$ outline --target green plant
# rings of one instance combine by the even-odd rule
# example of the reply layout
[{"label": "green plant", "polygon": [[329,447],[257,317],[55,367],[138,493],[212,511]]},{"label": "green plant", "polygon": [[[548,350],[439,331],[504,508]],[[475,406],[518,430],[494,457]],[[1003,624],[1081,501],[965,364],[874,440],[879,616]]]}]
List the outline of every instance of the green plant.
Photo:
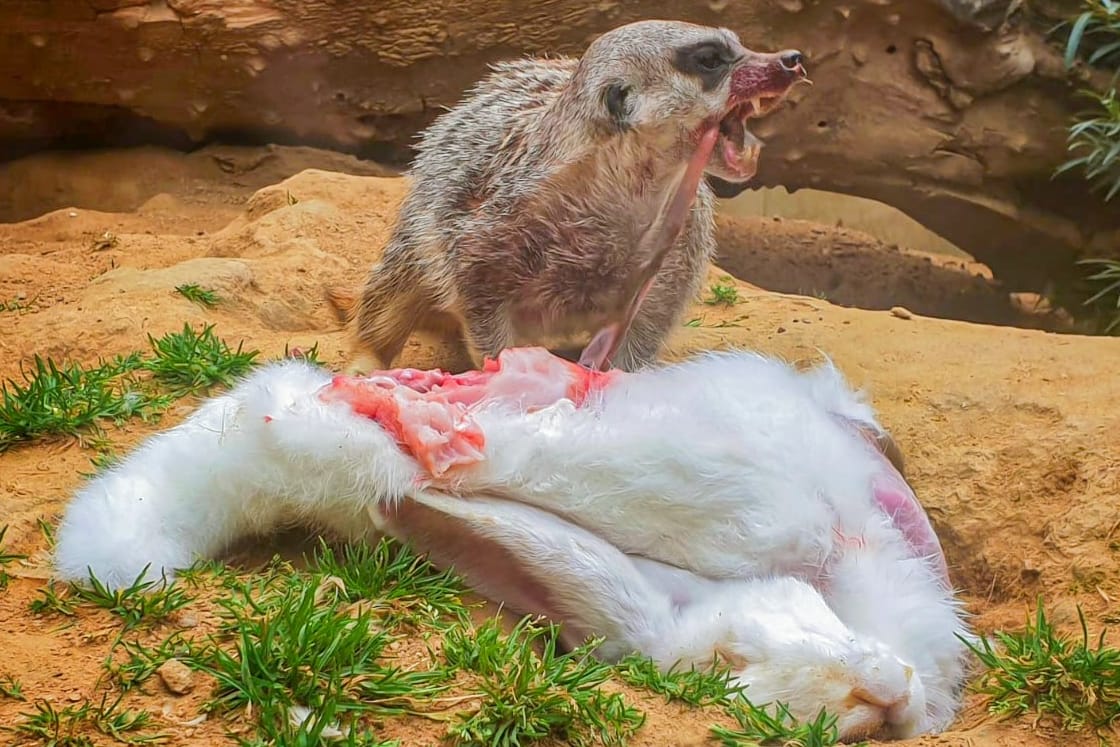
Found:
[{"label": "green plant", "polygon": [[158,339],[148,335],[154,357],[141,364],[143,369],[151,372],[156,381],[168,387],[175,396],[184,396],[191,393],[207,391],[217,384],[228,385],[250,370],[259,351],[244,352],[240,343],[236,351],[231,350],[225,342],[213,333],[214,325],[205,325],[201,332],[196,332],[185,323],[182,331],[168,334]]},{"label": "green plant", "polygon": [[1120,65],[1120,0],[1084,0],[1084,11],[1070,21],[1059,24],[1058,28],[1069,26],[1070,30],[1066,43],[1064,59],[1067,67],[1071,67],[1079,53],[1087,53],[1086,62],[1091,65],[1112,64]]},{"label": "green plant", "polygon": [[451,665],[480,675],[481,698],[473,711],[464,712],[448,733],[459,744],[511,747],[552,736],[573,745],[586,745],[596,738],[607,744],[620,744],[644,722],[644,714],[627,704],[620,694],[604,692],[600,686],[610,678],[611,668],[590,655],[600,641],[590,641],[565,654],[558,654],[559,630],[554,624],[539,628],[529,617],[523,618],[509,635],[502,635],[498,619],[490,619],[477,628],[462,626],[450,629],[444,637],[443,654]]},{"label": "green plant", "polygon": [[120,420],[137,415],[144,415],[164,404],[160,399],[148,396],[130,374],[141,366],[140,354],[122,357],[88,368],[75,364],[61,366],[36,354],[33,359],[33,371],[21,370],[24,382],[18,383],[10,379],[0,387],[0,453],[17,442],[45,435],[78,435],[102,419]]},{"label": "green plant", "polygon": [[703,302],[709,305],[724,305],[731,306],[740,301],[737,288],[729,282],[731,278],[725,278],[721,283],[713,284],[710,288],[711,295]]},{"label": "green plant", "polygon": [[8,525],[4,525],[0,530],[0,589],[5,588],[8,584],[10,578],[5,569],[6,566],[16,561],[26,559],[26,555],[20,554],[12,553],[4,549],[3,544],[4,538],[8,529]]},{"label": "green plant", "polygon": [[7,312],[18,312],[26,310],[29,306],[22,301],[17,299],[6,301],[0,301],[0,313]]},{"label": "green plant", "polygon": [[619,676],[629,684],[647,689],[665,696],[667,700],[676,700],[695,707],[703,707],[713,705],[728,705],[743,694],[745,686],[731,683],[731,669],[713,667],[707,670],[679,670],[674,668],[662,673],[650,657],[633,654],[621,660],[616,666]]},{"label": "green plant", "polygon": [[1095,191],[1105,191],[1104,201],[1110,201],[1120,190],[1120,101],[1116,88],[1103,93],[1086,90],[1080,91],[1078,95],[1093,102],[1090,109],[1083,111],[1076,122],[1069,129],[1067,140],[1068,152],[1085,151],[1083,155],[1068,160],[1058,167],[1056,174],[1080,167]]},{"label": "green plant", "polygon": [[192,599],[174,583],[168,585],[165,579],[161,581],[141,581],[150,567],[145,566],[131,585],[122,589],[111,590],[90,572],[89,577],[89,587],[71,584],[71,598],[105,609],[124,620],[124,630],[128,630],[144,622],[158,622],[166,619],[173,613],[190,603]]},{"label": "green plant", "polygon": [[117,710],[124,693],[119,694],[113,703],[107,702],[107,692],[96,707],[90,700],[83,701],[81,705],[67,706],[58,711],[49,701],[40,699],[34,703],[35,713],[20,713],[25,718],[22,722],[6,728],[19,734],[36,737],[47,747],[92,747],[94,742],[85,732],[92,728],[120,742],[135,745],[164,741],[165,736],[157,734],[131,734],[150,725],[151,715],[148,711]]},{"label": "green plant", "polygon": [[22,690],[22,685],[14,675],[6,674],[0,680],[0,694],[8,698],[16,700],[25,700]]},{"label": "green plant", "polygon": [[216,306],[220,300],[216,292],[212,290],[202,288],[196,284],[183,284],[178,286],[177,285],[175,290],[188,300],[199,305],[209,308]]},{"label": "green plant", "polygon": [[1080,260],[1079,264],[1090,265],[1098,265],[1103,268],[1095,274],[1089,276],[1085,279],[1091,283],[1099,283],[1104,285],[1091,296],[1082,303],[1086,306],[1096,306],[1098,311],[1104,315],[1105,319],[1103,330],[1107,335],[1120,328],[1120,260],[1102,258]]},{"label": "green plant", "polygon": [[317,365],[323,365],[318,353],[318,343],[316,342],[311,347],[306,349],[300,348],[290,348],[286,343],[283,358],[289,358],[293,357],[300,358],[310,363]]},{"label": "green plant", "polygon": [[49,583],[39,590],[39,598],[32,600],[28,606],[31,612],[38,615],[44,615],[53,613],[72,618],[77,612],[77,601],[70,596],[70,586],[61,586],[61,592],[56,584]]},{"label": "green plant", "polygon": [[158,338],[148,337],[153,355],[148,358],[137,352],[89,367],[74,363],[63,365],[35,354],[33,371],[22,371],[24,381],[0,384],[0,453],[17,443],[48,435],[65,435],[90,438],[104,448],[108,441],[98,431],[102,421],[109,420],[119,423],[131,417],[149,418],[162,412],[177,398],[194,393],[204,393],[217,384],[230,385],[253,366],[259,351],[243,351],[240,343],[236,352],[214,334],[212,324],[197,332],[185,324],[183,330]]},{"label": "green plant", "polygon": [[[374,615],[374,605],[349,602],[345,586],[336,576],[292,571],[274,574],[254,582],[230,583],[231,596],[216,600],[222,619],[220,634],[182,660],[213,677],[218,682],[206,709],[224,713],[251,709],[261,736],[271,740],[291,740],[311,744],[328,730],[345,734],[361,726],[358,720],[363,714],[408,712],[414,699],[442,691],[448,685],[445,671],[408,671],[382,663],[381,656],[393,638]],[[292,718],[302,712],[306,714],[293,727]],[[228,637],[232,647],[221,645]]]},{"label": "green plant", "polygon": [[1106,632],[1102,631],[1095,647],[1091,647],[1084,615],[1078,610],[1082,633],[1080,640],[1058,633],[1050,623],[1039,599],[1033,623],[1028,619],[1025,629],[1017,633],[998,632],[995,636],[1003,650],[997,650],[986,638],[982,638],[979,646],[967,644],[987,670],[974,687],[990,698],[989,709],[999,715],[1019,715],[1029,712],[1057,717],[1064,729],[1078,730],[1087,725],[1097,729],[1108,728],[1120,719],[1120,650],[1103,645]]},{"label": "green plant", "polygon": [[114,664],[110,655],[105,664],[105,669],[110,677],[122,691],[128,691],[143,684],[159,667],[172,658],[188,659],[197,653],[194,644],[177,631],[153,648],[147,647],[136,641],[120,641],[120,646],[128,657],[122,662]]},{"label": "green plant", "polygon": [[777,747],[830,747],[838,743],[839,737],[835,718],[822,710],[812,722],[798,722],[790,713],[787,706],[781,703],[775,705],[772,713],[765,708],[745,701],[732,706],[729,710],[739,724],[738,730],[714,725],[710,730],[725,747],[754,747],[760,745],[773,745]]},{"label": "green plant", "polygon": [[1069,152],[1084,151],[1079,157],[1068,160],[1058,168],[1057,174],[1080,167],[1095,190],[1105,190],[1105,202],[1120,192],[1120,102],[1115,85],[1120,72],[1120,0],[1084,0],[1084,11],[1068,24],[1070,28],[1065,47],[1065,62],[1068,68],[1079,55],[1084,55],[1088,65],[1113,67],[1116,71],[1111,86],[1103,90],[1081,89],[1078,95],[1091,101],[1090,107],[1077,116],[1068,133],[1068,148]]},{"label": "green plant", "polygon": [[340,558],[323,539],[310,565],[312,571],[337,581],[328,591],[333,597],[349,603],[372,599],[384,625],[421,621],[435,623],[442,616],[458,617],[465,608],[462,599],[465,589],[462,580],[451,571],[439,571],[424,558],[391,539],[383,538],[375,545],[360,543],[343,546]]}]

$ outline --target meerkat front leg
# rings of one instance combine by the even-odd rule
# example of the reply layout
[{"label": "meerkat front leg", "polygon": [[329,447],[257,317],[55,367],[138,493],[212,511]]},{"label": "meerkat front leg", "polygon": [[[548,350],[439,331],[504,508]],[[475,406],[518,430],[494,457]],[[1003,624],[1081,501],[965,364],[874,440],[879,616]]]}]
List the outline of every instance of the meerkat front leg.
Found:
[{"label": "meerkat front leg", "polygon": [[369,273],[356,310],[356,335],[361,346],[375,356],[382,368],[389,368],[400,354],[420,318],[428,311],[432,301],[425,292],[425,285],[414,269],[418,252],[409,244],[393,236],[381,259]]},{"label": "meerkat front leg", "polygon": [[481,370],[486,358],[495,359],[501,351],[514,345],[514,326],[508,303],[489,298],[482,298],[476,295],[463,295],[461,302],[463,309],[463,341],[474,367]]},{"label": "meerkat front leg", "polygon": [[670,334],[674,324],[680,317],[685,304],[675,303],[676,299],[669,293],[662,297],[651,297],[646,299],[641,310],[633,321],[613,362],[614,367],[630,372],[649,366],[655,363],[665,341]]}]

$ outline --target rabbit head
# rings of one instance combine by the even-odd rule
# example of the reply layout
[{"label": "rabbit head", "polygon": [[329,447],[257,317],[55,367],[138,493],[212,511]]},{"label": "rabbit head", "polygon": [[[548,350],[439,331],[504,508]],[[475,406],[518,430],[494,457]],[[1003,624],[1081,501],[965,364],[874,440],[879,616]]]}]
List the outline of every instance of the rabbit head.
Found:
[{"label": "rabbit head", "polygon": [[745,695],[753,704],[784,703],[794,717],[806,722],[816,717],[822,708],[835,718],[840,737],[845,741],[879,738],[908,738],[927,728],[925,691],[920,677],[912,665],[898,657],[887,645],[871,637],[856,633],[841,622],[814,587],[787,576],[743,585],[739,606],[730,613],[732,637],[718,646],[720,655],[731,664],[737,681],[746,686]]}]

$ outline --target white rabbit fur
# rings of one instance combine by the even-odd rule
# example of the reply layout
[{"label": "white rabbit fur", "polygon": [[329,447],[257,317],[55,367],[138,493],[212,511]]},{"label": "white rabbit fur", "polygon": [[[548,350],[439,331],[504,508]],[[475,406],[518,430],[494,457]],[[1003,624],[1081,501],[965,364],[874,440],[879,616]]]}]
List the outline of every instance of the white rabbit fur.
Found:
[{"label": "white rabbit fur", "polygon": [[[960,606],[939,575],[937,559],[915,557],[904,537],[872,499],[869,484],[887,462],[836,417],[848,418],[881,433],[874,414],[830,363],[805,373],[753,352],[712,353],[627,375],[578,408],[566,399],[531,413],[504,402],[483,404],[474,415],[486,436],[484,461],[434,480],[373,421],[354,413],[346,402],[324,402],[316,395],[332,374],[297,360],[265,365],[225,394],[211,399],[180,425],[150,438],[119,464],[85,484],[69,506],[57,533],[56,570],[62,579],[81,581],[92,573],[114,588],[129,584],[150,564],[149,577],[173,574],[200,557],[215,557],[239,537],[297,523],[316,525],[353,542],[388,533],[460,572],[473,587],[523,613],[545,614],[559,621],[572,644],[587,635],[606,636],[598,654],[610,660],[637,649],[662,665],[705,666],[717,651],[732,663],[754,703],[782,700],[800,718],[813,719],[822,706],[838,716],[843,738],[904,737],[945,729],[957,713],[970,635]],[[484,556],[502,547],[514,563],[486,564]],[[536,584],[544,595],[521,594]]]}]

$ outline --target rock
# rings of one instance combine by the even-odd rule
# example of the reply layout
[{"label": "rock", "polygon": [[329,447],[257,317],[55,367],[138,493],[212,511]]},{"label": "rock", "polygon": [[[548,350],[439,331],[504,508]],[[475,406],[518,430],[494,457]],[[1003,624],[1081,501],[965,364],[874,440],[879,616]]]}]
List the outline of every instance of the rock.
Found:
[{"label": "rock", "polygon": [[[595,34],[650,14],[644,5],[544,0],[420,5],[402,0],[343,4],[320,0],[197,0],[156,3],[101,1],[95,4],[5,3],[0,11],[0,68],[30,73],[0,77],[0,151],[16,153],[74,141],[96,145],[159,143],[182,149],[230,132],[243,139],[329,146],[402,164],[409,162],[416,133],[478,80],[495,60],[527,54],[578,55]],[[1120,228],[1120,213],[1090,193],[1076,172],[1052,179],[1056,167],[1066,160],[1065,129],[1083,103],[1074,94],[1088,82],[1105,81],[1106,71],[1065,71],[1060,51],[1044,34],[1059,18],[1047,15],[1030,24],[1011,0],[880,0],[848,6],[840,21],[834,3],[682,0],[672,6],[672,17],[727,26],[757,50],[793,46],[805,51],[813,88],[803,87],[783,110],[753,125],[767,146],[753,186],[811,187],[876,199],[899,208],[988,265],[1010,290],[1040,290],[1053,276],[1078,274],[1073,259]],[[256,162],[223,159],[217,165],[232,175],[258,169]]]},{"label": "rock", "polygon": [[905,320],[911,319],[914,315],[907,309],[900,306],[895,306],[890,309],[890,313],[895,317]]},{"label": "rock", "polygon": [[164,685],[172,694],[182,695],[188,693],[194,688],[194,672],[177,659],[172,658],[163,663],[156,671]]}]

